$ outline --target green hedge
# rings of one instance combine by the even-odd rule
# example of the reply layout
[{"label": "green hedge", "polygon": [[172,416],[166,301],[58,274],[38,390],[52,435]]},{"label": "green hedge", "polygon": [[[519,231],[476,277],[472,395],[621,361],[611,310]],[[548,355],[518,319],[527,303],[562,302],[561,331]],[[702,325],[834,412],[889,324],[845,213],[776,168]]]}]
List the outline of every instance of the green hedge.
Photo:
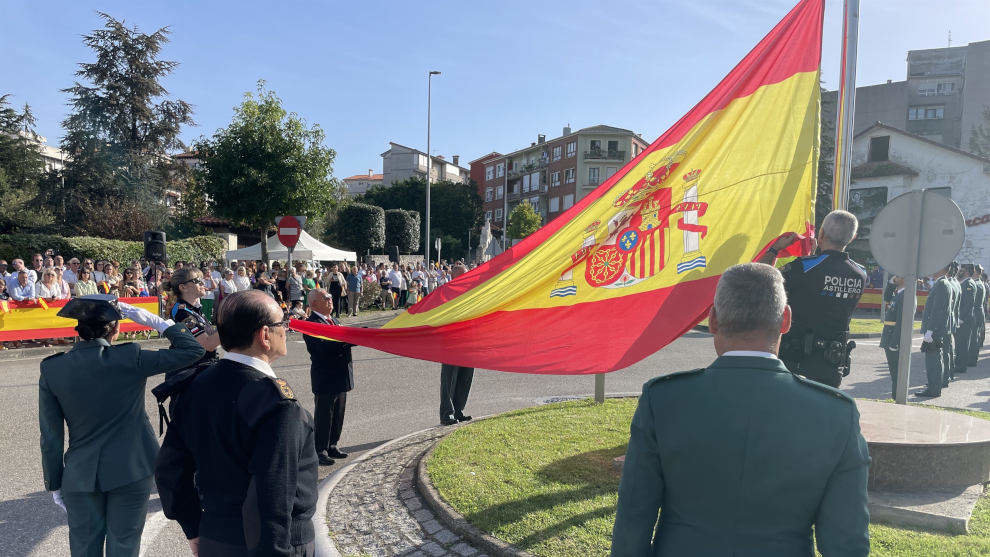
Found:
[{"label": "green hedge", "polygon": [[[67,260],[72,257],[83,258],[87,257],[96,260],[115,260],[122,263],[143,257],[144,247],[143,242],[116,240],[92,237],[67,237],[38,234],[0,234],[0,257],[9,261],[14,258],[23,258],[26,262],[33,253],[43,253],[48,249],[52,249]],[[169,261],[191,261],[222,260],[226,250],[226,243],[221,238],[214,236],[199,236],[167,242],[167,252]]]},{"label": "green hedge", "polygon": [[385,211],[385,246],[387,250],[392,246],[398,246],[399,252],[405,254],[414,253],[419,250],[419,238],[420,234],[419,219],[419,213],[415,211],[409,211],[401,209],[390,209]]},{"label": "green hedge", "polygon": [[369,250],[376,250],[383,247],[385,236],[385,211],[380,207],[357,203],[351,203],[339,209],[334,225],[334,236],[347,248],[356,252],[360,258]]}]

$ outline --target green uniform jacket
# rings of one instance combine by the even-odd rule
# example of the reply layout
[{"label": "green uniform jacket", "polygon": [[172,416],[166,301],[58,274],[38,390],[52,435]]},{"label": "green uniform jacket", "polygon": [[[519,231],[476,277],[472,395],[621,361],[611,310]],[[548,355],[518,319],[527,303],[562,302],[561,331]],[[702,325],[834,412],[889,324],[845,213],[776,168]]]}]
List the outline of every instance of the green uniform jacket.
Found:
[{"label": "green uniform jacket", "polygon": [[936,281],[929,292],[923,312],[921,329],[923,333],[927,331],[932,331],[936,339],[953,331],[954,327],[952,321],[952,294],[950,290],[949,281],[943,276]]},{"label": "green uniform jacket", "polygon": [[969,326],[973,326],[975,319],[975,309],[977,298],[977,287],[973,278],[968,278],[961,282],[962,292],[960,306],[961,321]]},{"label": "green uniform jacket", "polygon": [[814,525],[819,550],[826,557],[867,555],[869,551],[867,496],[869,454],[859,427],[859,414],[853,400],[838,390],[792,375],[778,359],[724,355],[706,369],[655,378],[646,384],[631,424],[631,435],[620,485],[612,543],[612,556],[684,555],[699,556],[813,556],[812,529]]},{"label": "green uniform jacket", "polygon": [[[175,324],[162,334],[172,342],[171,350],[142,350],[138,344],[128,343],[112,346],[104,339],[81,341],[67,352],[46,358],[41,364],[39,410],[43,475],[46,489],[70,492],[108,491],[152,475],[159,446],[152,426],[145,411],[145,393],[147,377],[186,367],[195,363],[206,352],[182,324]],[[69,430],[69,448],[63,455],[65,422]]]},{"label": "green uniform jacket", "polygon": [[950,288],[950,316],[951,327],[949,332],[955,332],[961,324],[960,311],[961,287],[959,282],[955,277],[947,279],[948,285]]},{"label": "green uniform jacket", "polygon": [[905,290],[902,287],[893,297],[891,301],[887,303],[887,308],[884,314],[884,324],[881,335],[880,347],[893,350],[898,350],[901,337],[903,308],[904,304],[904,294]]}]

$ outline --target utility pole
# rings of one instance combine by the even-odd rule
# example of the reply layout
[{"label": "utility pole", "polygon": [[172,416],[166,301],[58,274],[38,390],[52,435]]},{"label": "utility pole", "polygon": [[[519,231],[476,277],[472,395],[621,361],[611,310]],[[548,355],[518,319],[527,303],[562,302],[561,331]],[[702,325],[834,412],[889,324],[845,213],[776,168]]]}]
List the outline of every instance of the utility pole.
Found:
[{"label": "utility pole", "polygon": [[440,75],[441,71],[432,70],[428,72],[428,111],[427,134],[427,161],[426,192],[425,199],[426,203],[425,220],[425,266],[430,264],[430,203],[432,164],[431,141],[431,81],[433,75]]}]

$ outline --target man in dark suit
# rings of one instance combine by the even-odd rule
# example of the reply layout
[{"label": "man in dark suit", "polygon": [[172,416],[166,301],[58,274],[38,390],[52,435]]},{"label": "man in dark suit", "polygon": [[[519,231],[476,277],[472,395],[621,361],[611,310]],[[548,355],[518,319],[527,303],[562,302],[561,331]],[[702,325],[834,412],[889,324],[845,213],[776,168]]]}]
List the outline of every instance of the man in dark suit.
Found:
[{"label": "man in dark suit", "polygon": [[[346,405],[346,395],[354,386],[351,344],[322,339],[304,334],[304,340],[311,359],[311,384],[315,399],[314,417],[315,421],[315,445],[321,465],[333,465],[336,459],[347,459],[347,454],[340,451],[337,446],[341,435]],[[308,302],[312,315],[306,320],[317,323],[339,325],[339,323],[331,314],[333,310],[333,296],[321,287],[310,291],[308,295]]]},{"label": "man in dark suit", "polygon": [[219,362],[200,372],[178,399],[154,470],[164,515],[179,523],[193,551],[201,557],[258,555],[311,556],[315,554],[315,534],[311,519],[316,510],[318,463],[314,447],[312,418],[297,400],[286,380],[278,378],[270,364],[286,354],[287,323],[278,302],[259,290],[248,290],[227,295],[217,313],[219,338],[226,353]]},{"label": "man in dark suit", "polygon": [[781,273],[771,266],[755,263],[732,266],[721,275],[708,323],[718,357],[709,368],[663,375],[646,383],[631,425],[631,435],[620,485],[612,543],[613,557],[657,555],[814,555],[813,536],[822,555],[865,556],[869,553],[867,494],[869,458],[855,402],[839,390],[789,372],[777,355],[782,333],[788,330],[791,320]]},{"label": "man in dark suit", "polygon": [[889,299],[885,301],[885,309],[883,317],[883,327],[879,346],[884,350],[892,383],[891,392],[891,398],[896,397],[901,334],[905,287],[903,277],[893,276],[890,282],[895,288]]},{"label": "man in dark suit", "polygon": [[[147,377],[188,367],[206,352],[182,324],[175,325],[143,309],[117,303],[113,295],[91,295],[70,300],[59,312],[58,316],[79,320],[76,329],[82,340],[67,352],[49,357],[41,362],[39,405],[42,463],[45,486],[68,513],[70,551],[73,556],[103,556],[104,544],[108,555],[138,555],[152,481],[153,464],[158,450],[158,443],[144,408]],[[119,335],[119,321],[125,317],[156,329],[171,341],[171,350],[142,350],[138,344],[129,343],[112,345]],[[69,449],[63,454],[65,424],[69,429]]]}]

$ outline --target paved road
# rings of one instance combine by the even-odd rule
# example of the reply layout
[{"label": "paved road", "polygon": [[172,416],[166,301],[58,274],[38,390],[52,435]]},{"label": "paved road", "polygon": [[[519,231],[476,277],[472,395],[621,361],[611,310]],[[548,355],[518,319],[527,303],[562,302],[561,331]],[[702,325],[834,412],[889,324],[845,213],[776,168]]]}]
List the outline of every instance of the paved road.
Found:
[{"label": "paved road", "polygon": [[[68,555],[68,536],[64,513],[54,505],[42,486],[38,444],[37,395],[39,359],[0,362],[0,479],[0,555]],[[403,358],[364,348],[354,349],[357,387],[348,397],[348,409],[341,449],[356,455],[392,438],[438,424],[438,364]],[[475,415],[485,415],[533,405],[549,397],[587,394],[593,390],[593,378],[585,376],[538,376],[478,370],[467,411]],[[692,332],[640,363],[607,376],[606,385],[608,393],[638,393],[645,380],[662,373],[704,366],[715,357],[709,334]],[[887,397],[890,387],[883,356],[875,340],[864,340],[854,354],[854,372],[844,383],[844,389],[856,397]],[[144,555],[169,556],[190,554],[179,528],[162,517],[157,495],[153,495],[145,532]],[[990,368],[984,351],[982,365],[952,386],[935,404],[990,410]],[[290,383],[304,404],[312,409],[312,395],[308,393],[308,356],[298,335],[292,337],[288,356],[277,362],[276,373]],[[149,391],[146,409],[155,423],[157,411]],[[912,379],[913,391],[923,385],[923,373],[914,372]],[[334,467],[325,467],[321,477],[333,471]],[[915,366],[922,365],[917,356]]]}]

